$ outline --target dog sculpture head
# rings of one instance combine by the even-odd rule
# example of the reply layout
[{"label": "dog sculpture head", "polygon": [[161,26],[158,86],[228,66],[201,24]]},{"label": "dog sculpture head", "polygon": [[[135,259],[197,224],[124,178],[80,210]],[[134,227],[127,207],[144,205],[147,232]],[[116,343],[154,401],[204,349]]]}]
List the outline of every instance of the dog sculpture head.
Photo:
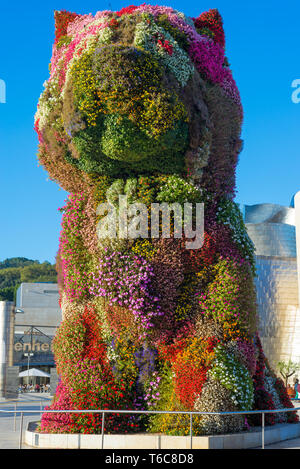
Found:
[{"label": "dog sculpture head", "polygon": [[225,44],[222,20],[216,9],[192,19],[170,7],[129,6],[116,13],[108,11],[98,12],[95,16],[61,12],[55,12],[56,34],[50,68],[50,77],[41,96],[35,121],[40,143],[39,160],[52,177],[67,191],[77,192],[96,178],[104,175],[113,178],[141,175],[177,174],[189,177],[216,196],[233,194],[235,182],[235,168],[241,145],[240,132],[242,113],[240,98],[225,55]]}]

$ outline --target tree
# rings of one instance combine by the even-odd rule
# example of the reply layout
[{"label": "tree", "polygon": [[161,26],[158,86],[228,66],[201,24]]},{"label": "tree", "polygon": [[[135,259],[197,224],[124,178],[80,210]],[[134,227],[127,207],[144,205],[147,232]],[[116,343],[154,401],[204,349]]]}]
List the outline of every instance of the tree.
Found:
[{"label": "tree", "polygon": [[22,267],[33,264],[39,264],[39,261],[35,260],[33,260],[21,257],[18,257],[14,258],[10,258],[0,262],[0,269],[3,269],[17,267],[17,268]]},{"label": "tree", "polygon": [[288,379],[296,373],[300,368],[300,364],[298,363],[293,362],[289,359],[288,362],[280,361],[277,365],[279,371],[284,380],[285,384],[286,388],[288,384]]},{"label": "tree", "polygon": [[41,262],[19,257],[3,260],[5,261],[0,262],[0,301],[14,301],[16,294],[16,292],[21,283],[26,282],[30,283],[33,282],[48,282],[57,283],[57,275],[55,266],[46,261],[41,264]]}]

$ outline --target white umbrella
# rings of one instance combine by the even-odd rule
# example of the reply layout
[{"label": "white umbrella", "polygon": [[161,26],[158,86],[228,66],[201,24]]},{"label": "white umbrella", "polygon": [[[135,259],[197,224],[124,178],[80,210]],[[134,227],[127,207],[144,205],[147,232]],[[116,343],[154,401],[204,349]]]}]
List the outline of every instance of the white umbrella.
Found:
[{"label": "white umbrella", "polygon": [[26,370],[24,371],[19,373],[19,377],[26,377],[30,376],[46,377],[50,378],[50,374],[47,373],[35,368],[30,368],[32,369]]}]

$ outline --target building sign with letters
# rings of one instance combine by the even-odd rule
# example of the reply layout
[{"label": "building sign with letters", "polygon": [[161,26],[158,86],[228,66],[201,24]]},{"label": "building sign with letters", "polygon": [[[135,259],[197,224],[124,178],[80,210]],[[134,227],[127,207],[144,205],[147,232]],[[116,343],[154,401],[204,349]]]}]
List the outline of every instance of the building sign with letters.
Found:
[{"label": "building sign with letters", "polygon": [[48,336],[33,326],[30,326],[23,334],[19,333],[15,333],[13,350],[14,354],[14,366],[23,366],[28,364],[28,354],[30,354],[30,365],[44,365],[55,366],[53,350],[53,336]]}]

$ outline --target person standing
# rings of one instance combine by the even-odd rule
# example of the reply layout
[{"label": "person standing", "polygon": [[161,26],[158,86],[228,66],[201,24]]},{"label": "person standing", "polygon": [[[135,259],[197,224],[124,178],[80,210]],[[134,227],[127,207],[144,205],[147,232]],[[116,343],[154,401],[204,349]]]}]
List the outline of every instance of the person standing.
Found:
[{"label": "person standing", "polygon": [[299,380],[297,379],[296,378],[294,386],[295,394],[295,399],[298,399],[298,390]]}]

